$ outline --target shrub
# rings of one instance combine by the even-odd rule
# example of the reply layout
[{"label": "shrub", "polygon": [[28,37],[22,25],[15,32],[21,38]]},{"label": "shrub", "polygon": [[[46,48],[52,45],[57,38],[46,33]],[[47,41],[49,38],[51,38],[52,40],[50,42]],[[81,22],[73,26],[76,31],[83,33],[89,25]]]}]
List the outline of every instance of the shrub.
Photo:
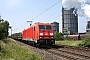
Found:
[{"label": "shrub", "polygon": [[81,47],[90,47],[90,37],[87,37],[83,39],[83,41],[78,45]]},{"label": "shrub", "polygon": [[56,32],[54,36],[55,40],[57,41],[64,40],[64,37],[62,33]]}]

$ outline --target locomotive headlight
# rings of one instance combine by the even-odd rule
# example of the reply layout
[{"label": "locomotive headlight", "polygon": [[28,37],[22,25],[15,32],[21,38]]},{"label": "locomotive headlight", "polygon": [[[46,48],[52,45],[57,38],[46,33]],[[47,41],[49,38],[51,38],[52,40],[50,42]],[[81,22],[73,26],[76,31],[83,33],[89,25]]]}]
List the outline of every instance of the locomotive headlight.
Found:
[{"label": "locomotive headlight", "polygon": [[40,33],[40,35],[43,35],[43,33]]},{"label": "locomotive headlight", "polygon": [[42,38],[44,37],[39,37]]},{"label": "locomotive headlight", "polygon": [[53,33],[50,33],[50,35],[53,35]]}]

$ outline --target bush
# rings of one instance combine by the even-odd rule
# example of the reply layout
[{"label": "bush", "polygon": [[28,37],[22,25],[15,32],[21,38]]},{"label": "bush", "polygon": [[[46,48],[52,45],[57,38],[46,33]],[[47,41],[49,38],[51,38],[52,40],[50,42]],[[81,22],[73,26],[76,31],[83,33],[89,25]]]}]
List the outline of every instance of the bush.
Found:
[{"label": "bush", "polygon": [[64,40],[64,37],[62,33],[56,32],[54,36],[55,40],[57,41]]},{"label": "bush", "polygon": [[83,41],[78,45],[81,47],[90,47],[90,37],[87,37],[83,39]]}]

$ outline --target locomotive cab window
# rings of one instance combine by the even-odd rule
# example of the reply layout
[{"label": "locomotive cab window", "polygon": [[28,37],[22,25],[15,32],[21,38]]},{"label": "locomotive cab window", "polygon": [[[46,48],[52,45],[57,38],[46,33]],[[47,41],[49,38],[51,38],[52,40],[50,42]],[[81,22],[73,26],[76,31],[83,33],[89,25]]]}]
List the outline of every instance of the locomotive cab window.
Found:
[{"label": "locomotive cab window", "polygon": [[46,30],[52,30],[52,27],[50,26],[46,26]]},{"label": "locomotive cab window", "polygon": [[35,32],[35,28],[34,26],[34,30]]},{"label": "locomotive cab window", "polygon": [[43,25],[39,25],[39,29],[41,30],[45,30],[45,26]]}]

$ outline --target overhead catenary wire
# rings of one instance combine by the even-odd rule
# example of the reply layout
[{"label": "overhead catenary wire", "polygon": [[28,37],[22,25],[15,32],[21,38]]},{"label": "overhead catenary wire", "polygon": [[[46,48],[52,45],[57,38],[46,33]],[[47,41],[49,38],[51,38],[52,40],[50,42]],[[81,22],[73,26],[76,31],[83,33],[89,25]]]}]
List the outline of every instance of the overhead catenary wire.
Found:
[{"label": "overhead catenary wire", "polygon": [[42,9],[48,4],[50,0],[49,0],[43,5],[45,6],[43,6],[37,11],[35,12],[37,13],[34,13],[32,17],[36,14]]},{"label": "overhead catenary wire", "polygon": [[[58,4],[61,0],[60,0],[54,4],[45,10],[35,17],[31,19],[33,20],[40,16],[41,15],[45,12],[53,7]],[[43,7],[42,8],[49,3],[50,0],[46,3],[45,3]],[[39,10],[36,12],[37,13]],[[26,25],[25,23],[24,26]],[[55,16],[54,18],[56,18]],[[20,28],[22,28],[21,26]],[[52,19],[53,19],[53,18],[52,17]],[[17,29],[18,29],[18,28],[17,27]]]},{"label": "overhead catenary wire", "polygon": [[42,12],[38,15],[36,17],[32,18],[32,20],[36,19],[38,17],[51,8],[58,4],[61,0],[60,0],[54,4]]},{"label": "overhead catenary wire", "polygon": [[57,18],[61,16],[59,15],[57,16],[52,18],[45,21],[46,22],[50,20],[56,19]]},{"label": "overhead catenary wire", "polygon": [[17,31],[21,30],[21,31],[25,29],[24,27],[28,24],[25,22],[24,23],[24,24],[20,26],[18,27],[20,28],[13,29],[13,31]]},{"label": "overhead catenary wire", "polygon": [[[38,11],[39,11],[45,7],[49,2],[51,0],[48,0],[44,5],[44,6],[40,8],[33,16],[38,13]],[[22,28],[21,29],[26,25],[26,23],[19,28],[18,29]],[[34,23],[34,22],[33,21],[33,23]]]}]

